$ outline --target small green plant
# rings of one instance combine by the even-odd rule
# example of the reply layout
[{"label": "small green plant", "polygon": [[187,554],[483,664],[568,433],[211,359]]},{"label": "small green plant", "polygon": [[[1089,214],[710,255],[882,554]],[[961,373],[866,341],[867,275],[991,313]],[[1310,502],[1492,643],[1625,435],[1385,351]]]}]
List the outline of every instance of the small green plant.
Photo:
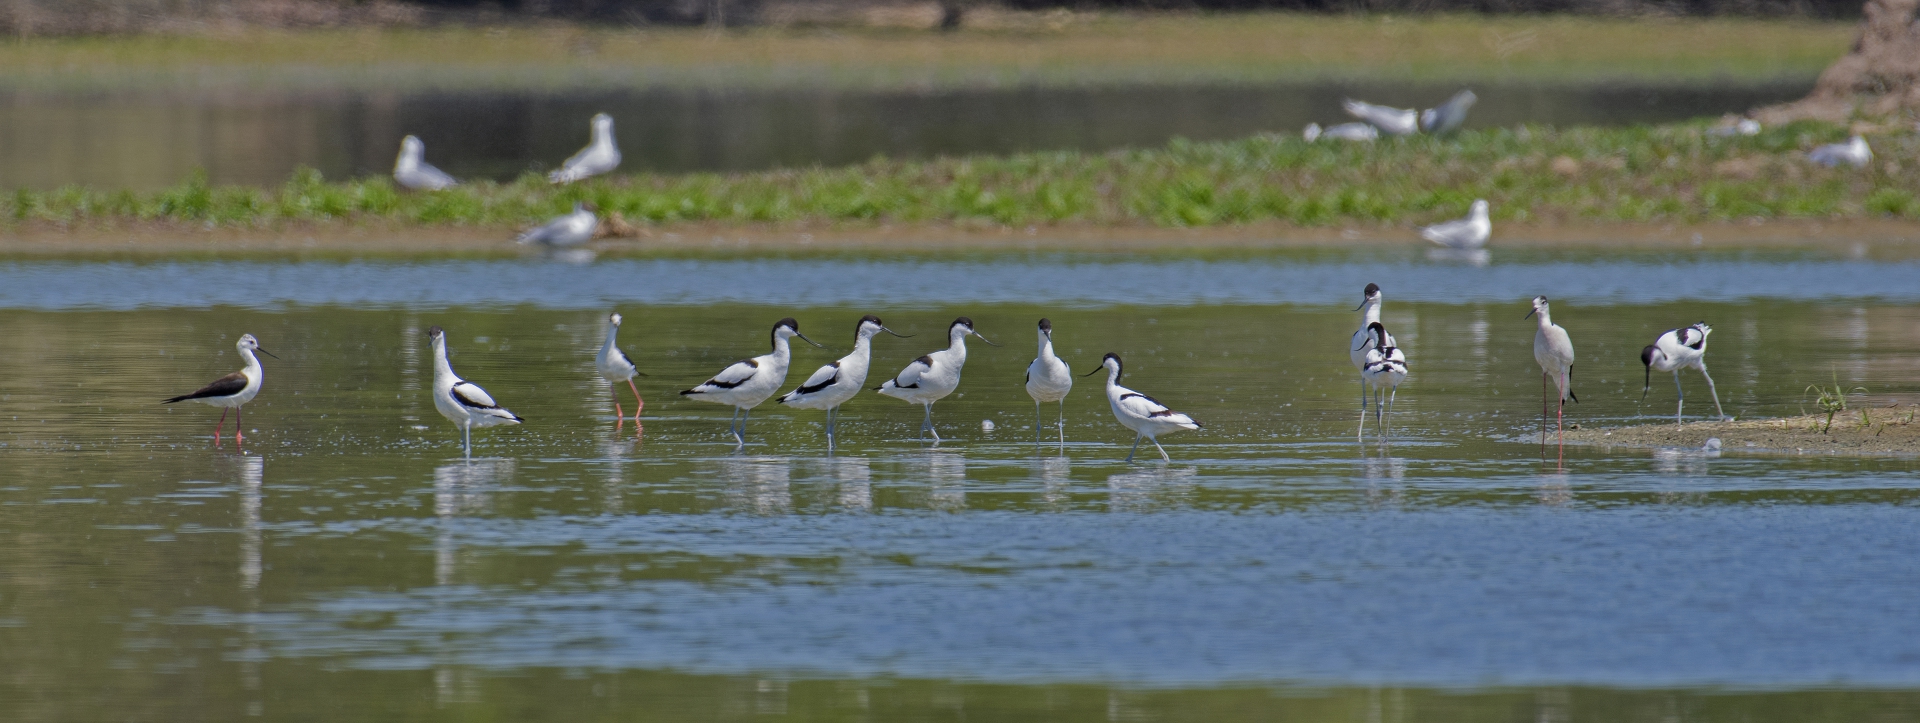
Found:
[{"label": "small green plant", "polygon": [[1821,430],[1822,435],[1829,433],[1835,415],[1847,409],[1846,396],[1851,393],[1867,393],[1867,389],[1863,387],[1855,387],[1849,390],[1842,387],[1837,383],[1837,372],[1831,387],[1824,387],[1820,385],[1811,385],[1807,387],[1807,391],[1816,392],[1815,404],[1825,411],[1826,415],[1825,423]]}]

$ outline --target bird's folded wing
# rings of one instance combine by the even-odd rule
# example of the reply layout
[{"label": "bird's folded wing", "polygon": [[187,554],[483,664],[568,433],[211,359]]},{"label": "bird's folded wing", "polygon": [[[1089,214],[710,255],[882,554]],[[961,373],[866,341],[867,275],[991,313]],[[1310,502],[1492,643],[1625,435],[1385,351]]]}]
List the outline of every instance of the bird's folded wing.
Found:
[{"label": "bird's folded wing", "polygon": [[243,373],[236,372],[220,378],[193,393],[179,396],[166,400],[167,403],[204,398],[231,396],[240,392],[247,386],[247,380]]},{"label": "bird's folded wing", "polygon": [[750,379],[757,373],[758,362],[753,359],[746,359],[732,364],[710,379],[695,388],[696,390],[717,389],[732,389]]},{"label": "bird's folded wing", "polygon": [[917,388],[923,375],[931,369],[931,356],[922,356],[912,362],[893,379],[895,386],[905,388]]},{"label": "bird's folded wing", "polygon": [[461,381],[452,386],[451,393],[455,400],[466,406],[481,409],[487,409],[498,408],[497,404],[489,394],[479,387],[471,382]]},{"label": "bird's folded wing", "polygon": [[836,361],[820,368],[809,377],[795,392],[802,394],[809,394],[817,392],[832,384],[838,379],[840,370],[840,362]]}]

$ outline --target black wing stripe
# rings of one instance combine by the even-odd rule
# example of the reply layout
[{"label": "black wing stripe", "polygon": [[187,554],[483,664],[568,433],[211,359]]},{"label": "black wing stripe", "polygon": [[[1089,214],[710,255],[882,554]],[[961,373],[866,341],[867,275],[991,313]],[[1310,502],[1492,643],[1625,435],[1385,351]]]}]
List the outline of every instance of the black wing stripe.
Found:
[{"label": "black wing stripe", "polygon": [[233,396],[244,390],[248,382],[243,373],[236,372],[225,376],[192,393],[167,399],[162,403],[172,403],[189,400],[208,398]]},{"label": "black wing stripe", "polygon": [[456,401],[465,406],[477,409],[498,409],[498,405],[486,404],[479,402],[468,396],[462,391],[462,387],[467,386],[474,386],[467,382],[463,381],[455,384],[451,390],[452,395]]},{"label": "black wing stripe", "polygon": [[802,394],[810,394],[815,393],[835,384],[839,379],[840,362],[836,361],[829,364],[829,366],[835,369],[835,373],[827,379],[819,384],[810,386],[804,385],[797,389],[797,393]]}]

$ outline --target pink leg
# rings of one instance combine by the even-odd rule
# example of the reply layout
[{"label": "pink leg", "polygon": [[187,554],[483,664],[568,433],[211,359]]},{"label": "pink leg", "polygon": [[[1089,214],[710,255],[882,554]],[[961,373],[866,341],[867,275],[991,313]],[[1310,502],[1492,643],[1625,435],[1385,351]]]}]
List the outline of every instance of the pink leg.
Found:
[{"label": "pink leg", "polygon": [[624,414],[617,392],[617,386],[610,386],[616,406],[616,430],[624,426]]},{"label": "pink leg", "polygon": [[222,416],[216,426],[215,438],[217,443],[221,440],[225,418],[226,418],[228,410],[223,408]]},{"label": "pink leg", "polygon": [[636,412],[635,417],[637,423],[639,421],[644,405],[644,401],[637,391],[637,389],[630,378],[627,380],[630,388],[636,400]]},{"label": "pink leg", "polygon": [[234,409],[236,421],[236,435],[235,433],[236,444],[240,444],[243,440],[242,431],[242,408],[237,407]]},{"label": "pink leg", "polygon": [[1540,427],[1541,454],[1544,458],[1545,444],[1545,429],[1548,395],[1553,393],[1551,378],[1547,372],[1543,371],[1542,377],[1543,385],[1543,403]]}]

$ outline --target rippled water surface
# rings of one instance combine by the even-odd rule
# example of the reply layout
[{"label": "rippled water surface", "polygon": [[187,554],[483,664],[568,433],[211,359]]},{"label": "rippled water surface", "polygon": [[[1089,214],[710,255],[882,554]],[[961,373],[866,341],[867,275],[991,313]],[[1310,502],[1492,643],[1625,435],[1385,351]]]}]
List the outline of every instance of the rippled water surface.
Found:
[{"label": "rippled water surface", "polygon": [[[1216,258],[1020,255],[963,258],[615,259],[577,266],[543,260],[3,262],[0,277],[0,714],[5,720],[730,720],[756,718],[895,720],[1907,720],[1919,716],[1920,482],[1914,459],[1576,448],[1542,457],[1527,297],[1546,292],[1580,353],[1571,423],[1618,425],[1672,413],[1670,380],[1641,402],[1639,348],[1664,329],[1704,319],[1715,325],[1708,361],[1727,413],[1747,417],[1799,413],[1812,383],[1860,384],[1875,404],[1920,398],[1920,265],[1793,255],[1573,257],[1522,253],[1479,269],[1398,257],[1315,253]],[[945,444],[916,442],[919,410],[870,393],[847,405],[840,448],[828,455],[817,412],[757,409],[744,449],[723,437],[727,411],[673,393],[763,346],[771,323],[787,315],[829,350],[799,346],[788,385],[847,350],[854,321],[867,312],[913,339],[878,339],[874,382],[941,344],[946,323],[963,313],[1002,348],[972,343],[962,392],[934,407]],[[1034,445],[1033,407],[1020,385],[1041,315],[1052,318],[1061,355],[1083,372],[1109,350],[1126,358],[1129,383],[1208,425],[1164,440],[1172,463],[1123,464],[1131,438],[1112,421],[1095,379],[1080,380],[1066,407],[1067,443]],[[1412,361],[1386,441],[1355,442],[1358,384],[1345,352],[1363,284],[1386,287],[1386,320]],[[529,422],[478,432],[470,463],[430,399],[429,325],[448,328],[456,367]],[[156,404],[238,367],[232,343],[246,331],[270,350],[265,391],[247,410],[245,447],[209,440],[217,410]],[[644,425],[619,425],[591,362],[610,309],[624,313],[623,345],[643,370]],[[1697,376],[1686,377],[1689,413],[1713,409]]]}]

